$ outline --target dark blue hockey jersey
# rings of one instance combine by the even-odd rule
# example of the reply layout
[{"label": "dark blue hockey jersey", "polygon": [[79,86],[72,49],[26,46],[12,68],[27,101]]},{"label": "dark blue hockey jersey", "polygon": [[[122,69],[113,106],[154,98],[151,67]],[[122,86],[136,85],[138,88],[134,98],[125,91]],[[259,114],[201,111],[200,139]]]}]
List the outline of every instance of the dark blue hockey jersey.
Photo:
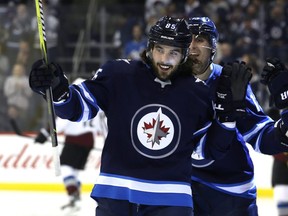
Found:
[{"label": "dark blue hockey jersey", "polygon": [[[252,91],[250,86],[248,86],[246,98],[247,104],[247,115],[243,118],[238,119],[236,124],[237,130],[237,137],[231,145],[229,152],[221,159],[216,161],[212,160],[199,159],[195,151],[192,155],[193,172],[192,179],[220,191],[237,196],[240,196],[248,198],[256,198],[256,188],[254,180],[254,167],[246,144],[251,145],[256,152],[258,152],[271,155],[280,152],[288,150],[286,146],[281,144],[279,137],[275,136],[274,123],[271,118],[265,114],[257,101],[255,96]],[[215,89],[222,67],[216,64],[212,64],[213,70],[209,78],[207,79],[206,84],[210,86],[211,96],[215,94]],[[224,138],[222,142],[227,142]]]},{"label": "dark blue hockey jersey", "polygon": [[[99,69],[94,78],[77,85],[71,85],[69,99],[64,102],[54,103],[57,116],[75,121],[83,121],[95,117],[100,106],[107,118],[108,132],[102,154],[100,174],[90,196],[96,199],[100,197],[127,200],[133,203],[151,205],[192,206],[191,177],[191,154],[196,145],[204,146],[201,155],[214,158],[223,157],[229,148],[229,144],[220,142],[219,134],[229,140],[235,138],[235,126],[223,125],[216,121],[212,121],[214,114],[212,103],[209,97],[209,88],[201,81],[197,80],[192,76],[178,76],[171,81],[163,82],[156,78],[152,70],[142,61],[130,61],[122,59],[108,62]],[[205,134],[209,130],[209,135]]]}]

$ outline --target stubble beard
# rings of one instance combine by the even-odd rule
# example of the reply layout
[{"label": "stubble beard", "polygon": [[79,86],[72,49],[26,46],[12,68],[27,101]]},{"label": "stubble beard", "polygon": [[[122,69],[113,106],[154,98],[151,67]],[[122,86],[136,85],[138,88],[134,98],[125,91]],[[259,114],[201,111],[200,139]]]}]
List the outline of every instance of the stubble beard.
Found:
[{"label": "stubble beard", "polygon": [[169,79],[176,73],[177,69],[177,67],[173,66],[175,67],[171,69],[173,70],[168,74],[165,73],[163,77],[162,73],[160,73],[160,69],[157,66],[155,62],[153,62],[152,67],[154,72],[157,77],[158,78],[163,81],[171,80]]},{"label": "stubble beard", "polygon": [[203,74],[205,72],[204,69],[205,65],[204,67],[203,62],[200,61],[195,58],[189,57],[187,61],[187,64],[192,70],[193,75],[197,75],[195,76]]}]

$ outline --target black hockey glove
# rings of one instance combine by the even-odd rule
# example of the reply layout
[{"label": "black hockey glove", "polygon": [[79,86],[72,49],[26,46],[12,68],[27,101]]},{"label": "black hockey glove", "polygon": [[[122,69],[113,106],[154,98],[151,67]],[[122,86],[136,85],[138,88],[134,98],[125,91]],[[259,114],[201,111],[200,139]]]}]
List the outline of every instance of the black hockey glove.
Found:
[{"label": "black hockey glove", "polygon": [[42,144],[49,138],[49,134],[47,130],[44,128],[43,127],[37,135],[34,141],[34,143],[38,143]]},{"label": "black hockey glove", "polygon": [[52,87],[53,97],[53,101],[58,102],[69,97],[69,85],[68,80],[64,73],[59,65],[55,63],[45,64],[43,60],[41,59],[42,60],[37,60],[32,66],[32,67],[29,78],[29,84],[31,89],[35,92],[44,96],[45,100],[46,98],[46,90],[50,87]]},{"label": "black hockey glove", "polygon": [[275,103],[275,106],[279,109],[281,109],[288,108],[288,71],[285,67],[283,63],[277,58],[267,58],[266,60],[267,64],[265,65],[261,74],[261,78],[260,82],[265,85],[267,85],[270,92],[271,96],[270,100]]},{"label": "black hockey glove", "polygon": [[221,122],[228,122],[235,121],[239,117],[243,116],[246,112],[246,102],[245,100],[247,89],[248,84],[252,76],[251,70],[244,62],[238,63],[240,62],[236,61],[232,63],[228,63],[223,66],[221,75],[220,75],[216,90],[215,107],[216,112],[217,116]]}]

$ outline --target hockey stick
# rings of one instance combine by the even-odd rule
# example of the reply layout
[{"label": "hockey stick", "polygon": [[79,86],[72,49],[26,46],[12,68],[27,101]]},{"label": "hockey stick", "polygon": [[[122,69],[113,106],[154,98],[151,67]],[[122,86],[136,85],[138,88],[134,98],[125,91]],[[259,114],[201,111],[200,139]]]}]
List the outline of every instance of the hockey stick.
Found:
[{"label": "hockey stick", "polygon": [[[52,100],[53,98],[52,92],[52,88],[51,87],[46,90],[46,97],[48,110],[48,114],[50,130],[50,134],[52,143],[53,155],[53,159],[55,171],[55,175],[58,176],[61,174],[60,167],[60,160],[58,152],[58,146],[57,135],[55,119],[55,112]],[[40,48],[42,55],[43,58],[46,64],[48,64],[48,54],[47,50],[46,37],[44,20],[44,16],[42,0],[35,0],[36,16],[37,16],[38,30],[39,36]]]},{"label": "hockey stick", "polygon": [[[28,138],[32,140],[34,140],[34,144],[35,142],[35,136],[28,135],[23,133],[18,126],[16,122],[17,121],[11,120],[10,119],[10,123],[15,134],[21,137]],[[96,147],[93,147],[94,150],[98,152],[102,152],[102,148],[97,147],[97,143],[96,142]],[[65,142],[64,142],[60,140],[59,142],[58,140],[58,143],[61,147],[61,145],[65,145]]]},{"label": "hockey stick", "polygon": [[[23,133],[22,131],[15,120],[13,119],[9,119],[10,126],[12,127],[13,132],[17,135],[21,137],[28,138],[32,140],[35,140],[36,136],[31,135]],[[101,128],[104,128],[105,131],[102,133],[105,134],[107,133],[107,127],[106,122],[103,115],[102,117],[101,115],[100,120]],[[97,143],[98,144],[96,141],[96,146],[93,147],[94,150],[100,152],[101,152],[103,148],[101,147],[97,147]],[[60,140],[61,141],[57,140],[59,141],[57,142],[60,146],[65,144],[65,142]],[[0,114],[3,115],[7,115],[2,112],[0,110]]]}]

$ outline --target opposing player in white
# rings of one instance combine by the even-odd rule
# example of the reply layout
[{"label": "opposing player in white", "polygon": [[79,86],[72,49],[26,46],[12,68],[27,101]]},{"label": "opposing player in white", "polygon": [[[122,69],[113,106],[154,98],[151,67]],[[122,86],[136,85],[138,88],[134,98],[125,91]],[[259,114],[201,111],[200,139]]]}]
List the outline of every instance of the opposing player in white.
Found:
[{"label": "opposing player in white", "polygon": [[[57,133],[63,133],[65,137],[64,146],[60,156],[61,171],[64,185],[68,196],[68,204],[62,206],[63,213],[66,215],[70,215],[74,212],[79,211],[81,206],[80,203],[81,185],[81,181],[78,175],[80,170],[84,170],[88,157],[91,151],[96,145],[95,139],[97,135],[106,136],[107,131],[105,126],[106,122],[106,118],[103,112],[100,112],[96,117],[90,120],[83,122],[73,122],[65,119],[57,118],[56,121]],[[35,143],[43,143],[50,137],[49,133],[46,128],[42,128],[35,139]],[[78,78],[74,83],[77,84],[83,79]]]}]

